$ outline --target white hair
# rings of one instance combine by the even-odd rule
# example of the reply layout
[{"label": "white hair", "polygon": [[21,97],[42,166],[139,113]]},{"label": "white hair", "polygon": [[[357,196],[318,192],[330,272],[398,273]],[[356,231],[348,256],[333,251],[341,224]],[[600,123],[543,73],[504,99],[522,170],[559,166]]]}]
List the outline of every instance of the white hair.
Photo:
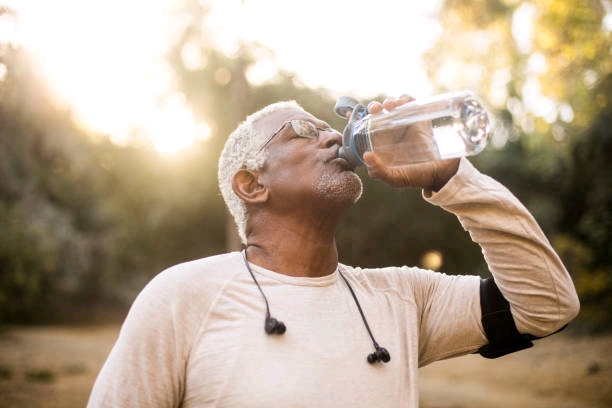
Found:
[{"label": "white hair", "polygon": [[246,225],[248,216],[246,206],[243,200],[234,193],[232,186],[233,176],[241,169],[260,170],[266,160],[265,149],[260,152],[258,150],[270,135],[262,134],[253,126],[254,122],[276,111],[287,109],[305,110],[294,101],[283,101],[269,105],[250,115],[229,135],[219,159],[218,168],[218,179],[221,192],[225,202],[237,225],[238,233],[243,244],[246,244]]}]

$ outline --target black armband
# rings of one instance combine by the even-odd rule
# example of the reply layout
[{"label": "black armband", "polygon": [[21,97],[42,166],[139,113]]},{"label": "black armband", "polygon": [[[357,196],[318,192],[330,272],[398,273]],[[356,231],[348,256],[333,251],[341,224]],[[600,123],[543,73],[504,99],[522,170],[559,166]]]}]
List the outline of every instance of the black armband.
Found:
[{"label": "black armband", "polygon": [[[487,358],[497,358],[507,354],[529,348],[533,346],[532,341],[544,338],[535,336],[528,334],[523,334],[519,333],[511,313],[509,304],[497,286],[493,278],[481,279],[480,286],[480,300],[482,315],[482,322],[489,344],[483,346],[476,352]],[[560,332],[566,328],[567,324],[558,330],[544,337]]]},{"label": "black armband", "polygon": [[532,340],[536,337],[519,333],[516,326],[510,310],[510,305],[498,288],[495,282],[491,277],[480,281],[480,300],[482,315],[482,324],[489,344],[482,346],[477,352],[484,357],[492,359],[514,352],[529,348],[533,346]]}]

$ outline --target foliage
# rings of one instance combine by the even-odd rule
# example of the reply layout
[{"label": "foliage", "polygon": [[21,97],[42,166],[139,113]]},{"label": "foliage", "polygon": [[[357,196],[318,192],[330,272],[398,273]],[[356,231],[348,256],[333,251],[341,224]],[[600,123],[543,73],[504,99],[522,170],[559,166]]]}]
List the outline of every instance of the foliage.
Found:
[{"label": "foliage", "polygon": [[612,249],[610,245],[612,237],[612,169],[609,164],[612,157],[612,132],[609,126],[610,117],[612,117],[612,107],[607,107],[595,118],[594,122],[581,140],[577,142],[572,151],[573,170],[569,175],[563,197],[567,210],[560,226],[561,232],[558,248],[572,272],[583,303],[583,319],[599,330],[609,327],[612,323]]},{"label": "foliage", "polygon": [[151,277],[166,267],[185,260],[219,252],[223,249],[223,208],[218,199],[214,177],[201,177],[209,170],[201,166],[204,149],[187,154],[180,162],[163,162],[146,146],[118,146],[110,142],[107,136],[87,134],[74,123],[71,112],[59,108],[49,94],[47,87],[20,48],[7,47],[3,53],[1,62],[7,66],[7,74],[0,86],[0,322],[24,322],[91,318],[96,304],[119,303],[125,306]]},{"label": "foliage", "polygon": [[3,272],[0,276],[0,309],[5,320],[30,321],[30,314],[33,309],[38,309],[37,302],[43,301],[45,291],[49,284],[49,280],[55,271],[57,259],[57,251],[52,242],[44,244],[43,240],[48,240],[48,231],[41,230],[41,226],[33,227],[26,224],[23,215],[18,207],[2,205],[0,209],[0,264]]},{"label": "foliage", "polygon": [[568,142],[562,143],[561,150],[553,145],[567,139],[571,139],[586,129],[595,113],[608,104],[605,89],[594,89],[595,84],[612,71],[610,34],[603,22],[605,14],[600,2],[573,0],[568,1],[550,0],[513,1],[507,0],[468,2],[460,0],[446,0],[440,10],[440,19],[443,29],[441,39],[425,56],[432,81],[441,89],[471,88],[483,95],[493,107],[505,112],[506,119],[510,118],[534,147],[546,142],[551,153],[562,153]]}]

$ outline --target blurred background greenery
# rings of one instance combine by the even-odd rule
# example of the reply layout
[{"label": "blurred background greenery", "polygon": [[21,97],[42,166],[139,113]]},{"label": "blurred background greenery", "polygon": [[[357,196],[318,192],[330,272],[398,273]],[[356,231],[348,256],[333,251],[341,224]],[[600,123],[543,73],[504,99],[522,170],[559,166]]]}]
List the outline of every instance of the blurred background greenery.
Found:
[{"label": "blurred background greenery", "polygon": [[[345,123],[331,113],[337,90],[303,85],[298,72],[280,69],[263,81],[249,80],[249,71],[264,60],[274,60],[274,51],[245,37],[230,53],[209,41],[207,18],[212,8],[206,1],[180,0],[172,2],[170,18],[181,18],[180,30],[169,42],[162,56],[173,80],[163,97],[178,99],[195,123],[206,124],[190,128],[190,132],[201,132],[185,148],[168,156],[147,136],[146,129],[135,125],[122,133],[124,138],[83,125],[75,109],[57,99],[52,82],[25,46],[5,35],[0,38],[0,324],[120,320],[137,293],[153,276],[172,264],[235,249],[237,244],[216,183],[216,161],[228,133],[249,113],[278,100],[294,99],[315,115],[341,129]],[[433,93],[471,88],[486,100],[497,120],[489,148],[472,160],[479,169],[506,184],[533,213],[572,273],[583,304],[576,328],[588,332],[612,329],[612,125],[612,40],[612,5],[606,0],[443,0],[430,17],[437,22],[437,35],[422,58]],[[349,214],[337,235],[342,262],[361,266],[417,265],[450,273],[488,274],[478,247],[472,243],[455,218],[423,202],[418,191],[394,191],[364,175],[365,195]],[[384,38],[381,53],[363,50],[379,60],[380,71],[369,75],[385,76],[384,52],[403,52],[401,42],[419,39]],[[6,33],[21,23],[18,7],[0,6],[0,22]],[[320,64],[344,65],[349,72],[358,63],[358,56],[353,60],[328,61],[321,57]],[[177,137],[182,128],[165,127],[166,136]],[[382,94],[357,95],[364,100],[385,98]],[[117,55],[117,72],[128,68]],[[301,51],[317,58],[315,46]],[[398,89],[394,97],[411,89]]]}]

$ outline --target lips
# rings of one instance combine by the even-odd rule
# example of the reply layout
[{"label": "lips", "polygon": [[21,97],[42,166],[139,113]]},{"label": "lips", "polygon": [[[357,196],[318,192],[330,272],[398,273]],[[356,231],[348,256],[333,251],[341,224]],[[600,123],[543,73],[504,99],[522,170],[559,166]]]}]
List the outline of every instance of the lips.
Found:
[{"label": "lips", "polygon": [[337,165],[345,170],[351,171],[355,172],[355,166],[354,166],[346,160],[340,157],[333,158],[330,162]]}]

